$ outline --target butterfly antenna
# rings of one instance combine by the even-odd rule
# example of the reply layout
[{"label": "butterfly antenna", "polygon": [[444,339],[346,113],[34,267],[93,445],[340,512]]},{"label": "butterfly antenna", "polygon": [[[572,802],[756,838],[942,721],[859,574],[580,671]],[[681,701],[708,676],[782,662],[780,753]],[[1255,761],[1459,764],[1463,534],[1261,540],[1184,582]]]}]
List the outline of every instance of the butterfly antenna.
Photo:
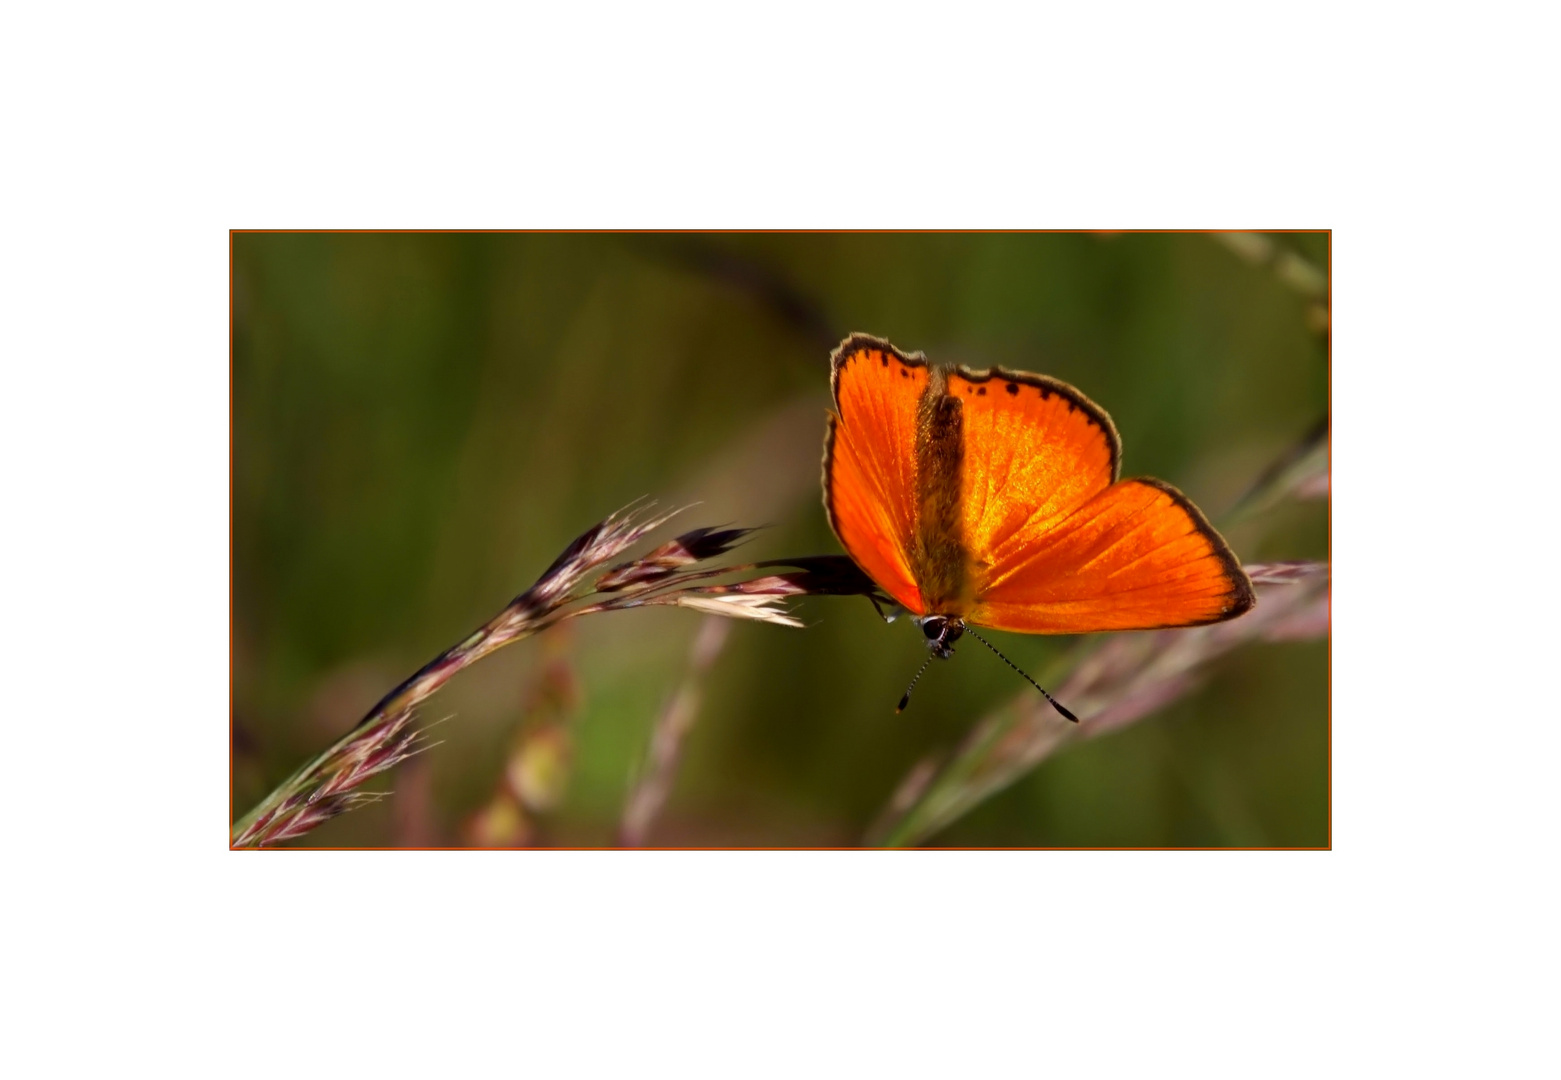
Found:
[{"label": "butterfly antenna", "polygon": [[[1078,718],[1058,702],[1032,678],[1004,655],[997,648],[966,625],[963,630],[985,645],[1033,686],[1046,698],[1060,714],[1073,723],[1078,723]],[[902,709],[904,704],[902,700]]]},{"label": "butterfly antenna", "polygon": [[934,656],[929,654],[913,678],[905,693],[900,700],[895,712],[899,714],[907,707],[912,691]]}]

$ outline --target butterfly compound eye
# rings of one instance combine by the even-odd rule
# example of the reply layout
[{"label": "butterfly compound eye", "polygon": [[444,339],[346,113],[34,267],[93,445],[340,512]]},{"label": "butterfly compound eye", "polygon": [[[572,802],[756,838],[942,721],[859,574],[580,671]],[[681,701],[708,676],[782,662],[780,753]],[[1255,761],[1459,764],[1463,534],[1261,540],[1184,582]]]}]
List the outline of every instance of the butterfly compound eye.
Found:
[{"label": "butterfly compound eye", "polygon": [[939,638],[945,629],[945,620],[939,617],[931,617],[922,622],[921,627],[924,636],[929,640],[935,640]]}]

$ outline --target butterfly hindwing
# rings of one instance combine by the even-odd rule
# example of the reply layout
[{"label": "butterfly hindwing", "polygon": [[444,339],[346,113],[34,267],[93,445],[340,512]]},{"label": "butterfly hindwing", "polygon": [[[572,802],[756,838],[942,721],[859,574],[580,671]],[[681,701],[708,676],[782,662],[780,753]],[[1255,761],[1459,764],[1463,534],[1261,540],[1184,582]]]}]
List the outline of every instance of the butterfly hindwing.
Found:
[{"label": "butterfly hindwing", "polygon": [[1034,633],[1078,633],[1190,626],[1220,621],[1247,611],[1254,602],[1251,584],[1225,542],[1190,501],[1172,486],[1156,480],[1136,479],[1112,484],[1062,520],[1019,532],[1008,556],[989,565],[984,586],[968,616],[971,622],[1000,629]]},{"label": "butterfly hindwing", "polygon": [[864,335],[852,335],[837,348],[832,359],[832,388],[836,413],[829,417],[824,462],[824,500],[830,524],[848,553],[870,577],[904,607],[916,614],[927,613],[910,564],[916,518],[914,504],[917,403],[928,382],[928,366],[920,356],[904,356],[887,343]]}]

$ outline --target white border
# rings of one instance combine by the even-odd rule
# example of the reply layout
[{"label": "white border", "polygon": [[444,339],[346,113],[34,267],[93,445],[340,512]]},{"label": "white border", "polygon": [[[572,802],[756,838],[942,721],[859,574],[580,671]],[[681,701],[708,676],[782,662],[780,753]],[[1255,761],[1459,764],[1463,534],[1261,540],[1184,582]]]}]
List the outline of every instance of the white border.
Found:
[{"label": "white border", "polygon": [[[1068,1075],[1532,1072],[1555,1053],[1540,1026],[1555,952],[1549,864],[1557,725],[1553,694],[1527,696],[1551,658],[1548,508],[1548,481],[1521,482],[1555,399],[1553,301],[1552,62],[1518,7],[1464,15],[1327,3],[1309,8],[1105,5],[1058,15],[990,5],[597,6],[572,12],[477,5],[112,6],[20,9],[8,19],[4,295],[7,653],[12,659],[8,754],[10,1073],[156,1070],[167,1075],[523,1071],[544,1075],[924,1075],[1066,1070]],[[227,853],[227,228],[281,226],[1333,227],[1335,262],[1334,852],[1320,853],[309,854],[250,856]]]}]

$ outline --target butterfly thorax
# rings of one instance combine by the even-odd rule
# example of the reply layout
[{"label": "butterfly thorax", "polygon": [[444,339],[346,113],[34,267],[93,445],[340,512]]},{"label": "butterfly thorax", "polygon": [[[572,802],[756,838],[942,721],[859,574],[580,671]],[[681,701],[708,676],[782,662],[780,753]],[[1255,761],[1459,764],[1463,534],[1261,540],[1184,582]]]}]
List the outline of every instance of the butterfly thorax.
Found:
[{"label": "butterfly thorax", "polygon": [[930,613],[957,615],[963,612],[971,600],[967,551],[961,525],[961,477],[964,448],[962,401],[948,393],[947,368],[932,366],[926,386],[918,401],[915,449],[916,526],[911,561],[915,580]]}]

